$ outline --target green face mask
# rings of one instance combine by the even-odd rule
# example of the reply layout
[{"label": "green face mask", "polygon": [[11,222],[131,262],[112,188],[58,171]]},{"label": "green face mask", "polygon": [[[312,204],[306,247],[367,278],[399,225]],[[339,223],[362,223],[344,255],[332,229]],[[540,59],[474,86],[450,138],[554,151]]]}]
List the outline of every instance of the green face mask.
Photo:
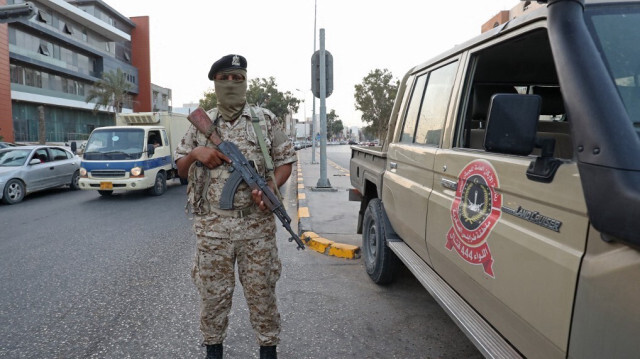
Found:
[{"label": "green face mask", "polygon": [[224,121],[234,121],[240,116],[246,103],[247,80],[246,79],[242,81],[226,80],[214,80],[214,86],[217,97],[217,107],[220,114],[221,114]]}]

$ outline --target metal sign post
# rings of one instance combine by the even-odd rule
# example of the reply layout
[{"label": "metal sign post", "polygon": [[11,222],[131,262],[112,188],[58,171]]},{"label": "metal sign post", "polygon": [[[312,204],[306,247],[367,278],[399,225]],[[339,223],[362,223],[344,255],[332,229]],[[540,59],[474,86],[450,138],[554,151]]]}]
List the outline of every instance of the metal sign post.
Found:
[{"label": "metal sign post", "polygon": [[320,59],[319,63],[320,71],[320,145],[320,178],[317,183],[317,188],[330,188],[331,184],[327,178],[327,170],[326,147],[327,143],[326,114],[326,97],[327,93],[326,78],[327,73],[326,68],[325,34],[325,30],[320,28],[320,53],[319,55]]}]

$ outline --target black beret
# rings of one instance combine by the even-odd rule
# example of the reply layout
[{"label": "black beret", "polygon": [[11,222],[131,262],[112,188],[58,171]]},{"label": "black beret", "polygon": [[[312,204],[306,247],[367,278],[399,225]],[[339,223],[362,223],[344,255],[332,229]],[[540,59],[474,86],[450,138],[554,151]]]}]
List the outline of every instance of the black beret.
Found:
[{"label": "black beret", "polygon": [[213,80],[215,75],[220,71],[225,70],[234,69],[238,69],[247,70],[247,62],[245,58],[240,55],[231,54],[225,56],[214,62],[208,74],[208,79]]}]

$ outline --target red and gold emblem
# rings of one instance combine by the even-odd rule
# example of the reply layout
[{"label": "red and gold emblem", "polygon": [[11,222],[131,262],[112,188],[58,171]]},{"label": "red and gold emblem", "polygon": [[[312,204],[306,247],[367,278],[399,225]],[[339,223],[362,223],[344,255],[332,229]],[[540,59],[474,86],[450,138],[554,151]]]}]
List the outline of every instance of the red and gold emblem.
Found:
[{"label": "red and gold emblem", "polygon": [[487,239],[493,228],[501,216],[502,197],[496,190],[499,184],[497,175],[490,163],[484,160],[476,160],[469,163],[460,173],[455,196],[451,209],[452,227],[447,234],[446,248],[450,250],[454,248],[463,259],[469,263],[483,266],[484,272],[494,278],[493,267],[493,261]]}]

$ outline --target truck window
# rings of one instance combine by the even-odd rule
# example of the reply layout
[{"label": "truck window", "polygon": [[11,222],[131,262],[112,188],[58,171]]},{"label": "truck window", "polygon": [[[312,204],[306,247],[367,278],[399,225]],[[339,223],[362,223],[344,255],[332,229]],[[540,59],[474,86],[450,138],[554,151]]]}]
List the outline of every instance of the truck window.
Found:
[{"label": "truck window", "polygon": [[556,140],[554,157],[568,159],[573,159],[573,148],[569,131],[569,119],[566,115],[546,29],[539,29],[500,43],[477,52],[472,53],[470,71],[476,70],[470,75],[466,87],[466,107],[460,114],[455,142],[455,146],[459,147],[483,150],[484,132],[491,99],[496,93],[520,93],[537,94],[542,98],[540,119],[538,123],[537,137],[552,137]]},{"label": "truck window", "polygon": [[160,131],[156,130],[151,130],[153,131],[149,131],[149,133],[147,143],[153,145],[155,146],[153,147],[159,147],[163,146],[162,141],[160,134]]},{"label": "truck window", "polygon": [[106,128],[93,131],[88,141],[84,155],[84,159],[89,160],[114,160],[135,159],[140,158],[143,152],[144,138],[144,130],[136,128]]},{"label": "truck window", "polygon": [[455,62],[435,70],[430,75],[420,111],[415,139],[415,143],[435,146],[439,146],[442,130],[448,107],[457,69],[457,62]]},{"label": "truck window", "polygon": [[639,136],[640,136],[640,65],[638,61],[640,57],[640,49],[637,44],[640,37],[640,5],[619,5],[617,6],[595,6],[589,9],[585,17],[587,25],[603,58],[611,76],[614,80],[628,114]]},{"label": "truck window", "polygon": [[456,61],[425,74],[418,77],[416,81],[406,115],[402,135],[400,142],[405,143],[414,143],[435,146],[439,146],[441,134],[456,73],[458,62]]},{"label": "truck window", "polygon": [[417,78],[407,110],[400,142],[405,143],[413,143],[414,135],[421,102],[424,92],[428,74],[424,74]]}]

